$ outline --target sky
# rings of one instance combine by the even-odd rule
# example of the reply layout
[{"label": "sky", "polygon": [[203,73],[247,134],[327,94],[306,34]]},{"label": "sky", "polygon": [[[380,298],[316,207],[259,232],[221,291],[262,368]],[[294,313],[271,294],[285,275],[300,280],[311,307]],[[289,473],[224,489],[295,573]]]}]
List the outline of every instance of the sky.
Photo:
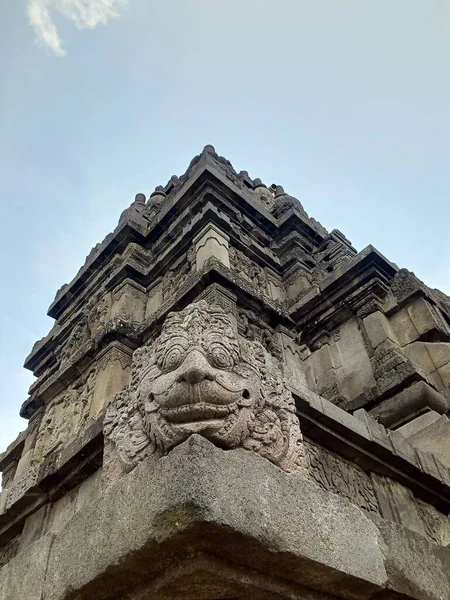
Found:
[{"label": "sky", "polygon": [[302,202],[307,212],[329,229],[340,229],[359,251],[370,243],[392,261],[415,272],[425,282],[450,294],[450,0],[75,0],[0,0],[0,224],[1,297],[0,301],[0,452],[27,426],[17,413],[34,378],[22,365],[34,342],[48,333],[53,321],[45,314],[59,286],[72,279],[91,248],[116,226],[120,214],[139,191],[148,194],[175,174],[182,175],[193,156],[210,143],[236,167],[266,182],[279,184]]}]

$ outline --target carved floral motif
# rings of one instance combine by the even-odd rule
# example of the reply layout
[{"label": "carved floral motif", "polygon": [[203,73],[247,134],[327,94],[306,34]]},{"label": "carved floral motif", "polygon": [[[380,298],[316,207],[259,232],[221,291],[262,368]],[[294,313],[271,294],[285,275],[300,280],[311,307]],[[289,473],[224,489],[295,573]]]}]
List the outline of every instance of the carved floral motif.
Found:
[{"label": "carved floral motif", "polygon": [[229,318],[221,308],[202,301],[190,305],[182,311],[168,315],[160,335],[151,346],[139,348],[134,354],[129,388],[114,397],[107,411],[104,424],[104,434],[115,448],[125,469],[130,470],[147,455],[163,456],[194,433],[202,435],[220,447],[229,449],[241,446],[257,453],[289,471],[301,471],[304,467],[304,454],[301,433],[292,397],[284,383],[281,372],[259,343],[248,341],[236,336]]},{"label": "carved floral motif", "polygon": [[309,473],[320,486],[327,490],[333,491],[345,497],[359,506],[364,509],[373,512],[379,512],[378,505],[371,481],[367,474],[360,469],[338,458],[320,447],[310,443],[306,443],[306,454],[308,459]]},{"label": "carved floral motif", "polygon": [[231,268],[242,278],[250,282],[262,293],[267,294],[268,279],[264,269],[250,259],[242,252],[233,247],[229,247],[229,253]]}]

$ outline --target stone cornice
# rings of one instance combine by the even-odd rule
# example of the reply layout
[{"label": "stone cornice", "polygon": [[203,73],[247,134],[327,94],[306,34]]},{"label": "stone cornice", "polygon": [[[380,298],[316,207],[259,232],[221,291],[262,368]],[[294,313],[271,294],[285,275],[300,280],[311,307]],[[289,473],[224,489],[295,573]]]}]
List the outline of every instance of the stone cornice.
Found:
[{"label": "stone cornice", "polygon": [[327,328],[327,323],[332,323],[334,327],[339,321],[338,312],[352,311],[357,313],[365,303],[373,299],[380,303],[387,294],[389,284],[398,269],[372,246],[368,246],[345,265],[332,274],[320,281],[308,292],[289,308],[289,315],[297,323],[301,329],[314,329]]}]

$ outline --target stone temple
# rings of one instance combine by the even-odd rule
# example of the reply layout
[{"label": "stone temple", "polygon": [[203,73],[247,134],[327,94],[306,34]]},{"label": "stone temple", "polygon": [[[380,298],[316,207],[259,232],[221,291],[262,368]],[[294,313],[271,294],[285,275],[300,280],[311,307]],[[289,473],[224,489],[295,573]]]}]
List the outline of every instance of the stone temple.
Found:
[{"label": "stone temple", "polygon": [[339,600],[450,600],[450,425],[450,298],[398,267],[370,245],[359,253],[339,230],[328,231],[306,213],[301,203],[279,187],[252,178],[207,146],[182,175],[155,189],[147,201],[143,193],[121,214],[117,228],[92,250],[74,279],[59,290],[48,314],[56,320],[49,334],[35,344],[24,365],[37,376],[20,410],[29,425],[0,457],[0,596],[1,600]]}]

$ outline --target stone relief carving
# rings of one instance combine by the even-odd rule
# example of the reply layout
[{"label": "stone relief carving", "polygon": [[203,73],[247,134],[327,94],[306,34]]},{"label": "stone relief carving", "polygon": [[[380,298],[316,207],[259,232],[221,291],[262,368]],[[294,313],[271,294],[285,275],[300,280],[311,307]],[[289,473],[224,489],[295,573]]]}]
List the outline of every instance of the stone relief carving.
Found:
[{"label": "stone relief carving", "polygon": [[256,315],[254,311],[248,310],[240,310],[238,314],[238,327],[241,334],[248,340],[260,342],[269,353],[275,357],[281,360],[282,356],[282,350],[276,334],[272,328],[271,328]]},{"label": "stone relief carving", "polygon": [[284,382],[279,365],[267,354],[259,343],[243,339],[235,334],[231,322],[222,308],[201,301],[190,305],[182,311],[169,314],[163,326],[161,334],[151,345],[138,349],[134,354],[129,388],[115,396],[108,407],[104,424],[105,437],[116,451],[125,470],[130,470],[147,455],[163,456],[194,433],[200,434],[224,449],[242,447],[254,451],[288,471],[298,472],[304,470],[304,452],[299,424],[292,397]]},{"label": "stone relief carving", "polygon": [[33,462],[41,463],[49,454],[59,449],[73,437],[84,425],[88,417],[90,405],[94,390],[96,372],[94,368],[87,375],[83,387],[79,386],[79,382],[56,399],[47,409],[40,424],[33,455]]},{"label": "stone relief carving", "polygon": [[381,394],[397,386],[409,377],[417,373],[421,375],[423,379],[426,379],[425,375],[406,357],[400,351],[394,347],[384,348],[378,347],[371,359],[374,376]]},{"label": "stone relief carving", "polygon": [[92,336],[94,336],[105,326],[109,319],[111,307],[111,296],[108,292],[100,296],[96,296],[90,300],[87,307],[89,328],[91,332]]},{"label": "stone relief carving", "polygon": [[254,262],[243,253],[235,248],[230,246],[229,253],[231,267],[239,276],[253,284],[262,293],[267,294],[268,279],[264,269]]},{"label": "stone relief carving", "polygon": [[249,275],[252,264],[252,261],[243,253],[232,246],[229,246],[229,255],[231,268],[241,277],[249,281],[251,280]]},{"label": "stone relief carving", "polygon": [[68,361],[75,353],[78,350],[82,347],[84,343],[88,341],[90,337],[89,326],[88,328],[87,318],[83,317],[79,322],[74,325],[67,341],[62,348],[60,355],[60,364],[62,365]]},{"label": "stone relief carving", "polygon": [[163,278],[162,289],[162,293],[163,301],[167,300],[177,293],[186,282],[190,274],[194,271],[195,261],[195,248],[191,247],[186,256],[186,259],[181,264],[174,268],[167,271],[166,272]]},{"label": "stone relief carving", "polygon": [[378,504],[376,498],[369,476],[360,469],[342,460],[320,447],[305,441],[306,452],[309,469],[309,473],[320,486],[327,490],[333,491],[345,497],[367,511],[374,512],[379,512]]},{"label": "stone relief carving", "polygon": [[424,524],[427,535],[437,544],[447,546],[450,542],[450,522],[448,517],[441,513],[435,508],[420,501],[416,501],[416,505],[420,516]]},{"label": "stone relief carving", "polygon": [[6,503],[6,510],[8,510],[31,488],[38,482],[39,464],[36,463],[31,465],[21,478],[14,482],[10,489],[9,487]]}]

